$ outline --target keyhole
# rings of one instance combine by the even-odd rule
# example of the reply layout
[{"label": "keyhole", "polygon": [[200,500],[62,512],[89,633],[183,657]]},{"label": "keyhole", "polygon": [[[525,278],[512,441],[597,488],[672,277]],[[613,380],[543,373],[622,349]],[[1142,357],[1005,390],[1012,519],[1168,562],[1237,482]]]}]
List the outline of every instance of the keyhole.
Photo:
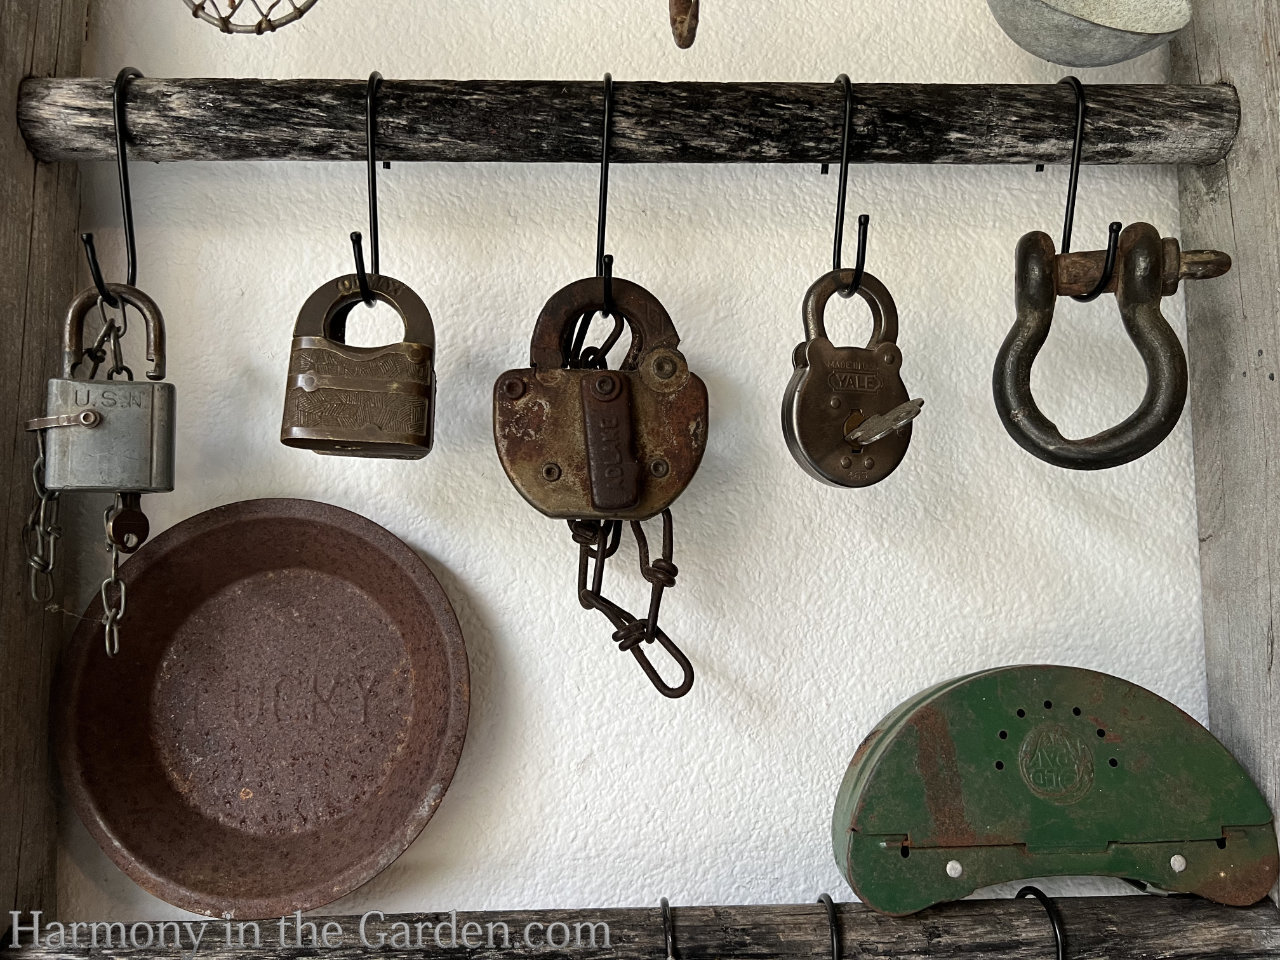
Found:
[{"label": "keyhole", "polygon": [[402,342],[405,336],[404,324],[398,312],[388,304],[376,300],[371,308],[359,302],[349,310],[346,318],[345,343],[350,346],[359,347],[369,347],[382,346]]},{"label": "keyhole", "polygon": [[[846,436],[860,425],[866,418],[862,410],[858,409],[853,411],[845,421],[843,427],[843,434]],[[855,445],[850,448],[853,454],[861,454],[863,450],[862,446]]]}]

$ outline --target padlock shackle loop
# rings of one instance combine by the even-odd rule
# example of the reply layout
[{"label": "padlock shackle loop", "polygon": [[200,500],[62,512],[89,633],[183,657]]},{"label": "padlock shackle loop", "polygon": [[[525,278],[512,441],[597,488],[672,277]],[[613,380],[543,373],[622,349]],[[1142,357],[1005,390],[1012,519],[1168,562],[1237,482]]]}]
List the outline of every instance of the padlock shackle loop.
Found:
[{"label": "padlock shackle loop", "polygon": [[[326,283],[315,290],[304,303],[295,322],[293,337],[321,338],[345,345],[346,321],[351,310],[364,299],[358,276],[352,273]],[[405,334],[405,341],[435,348],[434,324],[425,302],[411,287],[390,277],[375,274],[369,277],[371,297],[392,307],[401,317]],[[377,351],[380,347],[365,348]]]},{"label": "padlock shackle loop", "polygon": [[[152,381],[164,380],[166,366],[165,333],[162,314],[156,302],[139,288],[127,284],[111,283],[106,285],[106,290],[121,308],[126,305],[134,307],[142,317],[146,333],[146,359],[153,365],[146,375]],[[95,286],[86,288],[77,293],[68,307],[63,329],[62,377],[70,379],[74,367],[84,354],[84,319],[99,299],[106,300]]]},{"label": "padlock shackle loop", "polygon": [[1121,423],[1090,437],[1068,441],[1038,407],[1031,390],[1031,369],[1049,334],[1057,297],[1054,241],[1041,231],[1028,234],[1021,239],[1016,252],[1016,319],[997,356],[993,376],[993,392],[997,412],[1008,433],[1023,448],[1043,461],[1063,468],[1085,470],[1111,468],[1139,458],[1158,446],[1177,425],[1187,396],[1188,376],[1185,354],[1180,341],[1161,313],[1163,274],[1163,242],[1153,226],[1138,222],[1123,230],[1118,247],[1118,279],[1116,297],[1125,330],[1138,351],[1147,373],[1146,393],[1136,410]]},{"label": "padlock shackle loop", "polygon": [[[589,277],[574,282],[556,292],[547,302],[538,318],[531,340],[530,366],[543,370],[565,368],[569,362],[564,349],[572,327],[584,313],[605,311],[607,296],[604,277]],[[632,342],[620,370],[634,369],[641,353],[662,347],[677,349],[680,339],[669,315],[659,301],[643,287],[625,279],[612,278],[612,309],[626,319],[632,333]]]},{"label": "padlock shackle loop", "polygon": [[[856,273],[855,269],[846,268],[838,272],[832,271],[818,278],[809,288],[803,301],[803,317],[806,340],[811,341],[818,338],[828,339],[825,324],[825,311],[827,303],[834,294],[848,288]],[[863,272],[855,292],[866,301],[872,314],[873,328],[867,347],[871,348],[882,342],[896,343],[898,332],[898,318],[895,304],[885,285],[874,276]]]}]

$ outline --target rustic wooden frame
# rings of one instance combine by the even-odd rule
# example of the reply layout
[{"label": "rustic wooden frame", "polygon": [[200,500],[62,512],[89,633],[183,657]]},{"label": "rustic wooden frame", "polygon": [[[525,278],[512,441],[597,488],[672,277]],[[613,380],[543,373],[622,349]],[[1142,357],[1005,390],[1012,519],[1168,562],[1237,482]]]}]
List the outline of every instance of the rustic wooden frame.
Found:
[{"label": "rustic wooden frame", "polygon": [[60,618],[40,615],[28,597],[25,550],[18,533],[34,502],[31,473],[36,443],[23,431],[22,420],[43,406],[47,380],[54,367],[59,339],[52,335],[48,319],[64,309],[77,284],[76,234],[79,214],[79,180],[75,164],[39,164],[28,150],[14,120],[19,83],[24,77],[79,73],[88,0],[0,0],[0,88],[6,95],[4,137],[0,139],[0,291],[6,307],[0,313],[0,342],[5,345],[8,375],[0,379],[0,444],[5,452],[0,510],[3,550],[0,590],[0,904],[6,925],[9,910],[53,909],[55,902],[56,805],[50,779],[47,722],[52,667],[62,626]]},{"label": "rustic wooden frame", "polygon": [[[1189,286],[1187,299],[1211,728],[1252,772],[1274,807],[1280,806],[1280,688],[1272,683],[1279,513],[1273,509],[1280,470],[1270,462],[1269,440],[1280,431],[1280,397],[1271,358],[1280,355],[1280,74],[1267,57],[1280,43],[1280,21],[1270,0],[1197,0],[1194,25],[1174,46],[1175,75],[1182,83],[1232,86],[1090,87],[1091,123],[1085,161],[1182,163],[1183,245],[1224,247],[1237,264],[1226,282]],[[55,914],[55,805],[50,785],[45,717],[59,622],[34,614],[26,595],[27,568],[16,532],[32,503],[28,466],[35,450],[20,421],[40,406],[56,353],[48,322],[71,296],[79,270],[75,240],[78,178],[72,160],[111,158],[110,81],[45,79],[78,72],[87,0],[0,0],[0,82],[12,98],[0,151],[0,291],[9,307],[0,317],[5,343],[21,346],[20,376],[0,379],[0,427],[6,452],[0,608],[0,906]],[[130,89],[130,128],[138,159],[361,158],[364,81],[138,81]],[[615,162],[833,162],[844,101],[830,84],[621,84],[616,85]],[[598,84],[399,81],[384,85],[380,137],[387,160],[594,161],[598,147]],[[1060,86],[855,85],[854,162],[1017,163],[1063,161],[1069,149],[1071,91]],[[1270,904],[1237,911],[1196,900],[1060,900],[1076,956],[1271,956],[1280,948],[1280,916]],[[874,942],[878,956],[912,956],[989,951],[1012,957],[1046,957],[1047,925],[1037,903],[1017,902],[949,904],[912,921],[892,922],[853,904],[839,908],[845,943]],[[822,956],[827,934],[814,907],[701,907],[678,910],[684,960],[747,958]],[[621,924],[623,945],[609,955],[654,956],[662,931],[650,910],[593,913]],[[275,109],[285,87],[309,105],[304,123]],[[474,920],[565,919],[571,912],[473,916]],[[476,121],[518,106],[525,123],[493,125]],[[419,134],[427,115],[449,135],[432,140]],[[366,952],[348,941],[335,952],[351,957]]]}]

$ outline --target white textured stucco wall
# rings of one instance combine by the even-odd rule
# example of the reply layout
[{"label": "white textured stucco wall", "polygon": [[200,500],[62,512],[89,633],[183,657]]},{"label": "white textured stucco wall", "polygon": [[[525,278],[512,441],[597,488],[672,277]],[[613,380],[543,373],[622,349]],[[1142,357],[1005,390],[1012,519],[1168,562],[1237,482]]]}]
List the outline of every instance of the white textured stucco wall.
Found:
[{"label": "white textured stucco wall", "polygon": [[[1012,248],[1026,230],[1060,228],[1065,168],[854,167],[849,212],[873,214],[869,266],[898,299],[906,384],[927,403],[905,464],[881,486],[861,491],[827,489],[804,475],[787,454],[777,420],[805,288],[828,267],[836,180],[809,166],[613,168],[609,243],[619,274],[648,286],[668,307],[712,399],[708,456],[675,510],[680,583],[664,603],[663,624],[695,661],[699,681],[684,701],[662,699],[610,641],[606,622],[574,601],[575,551],[562,525],[534,513],[507,483],[491,444],[490,389],[498,372],[525,362],[532,323],[549,294],[593,269],[596,168],[583,166],[397,164],[380,174],[384,270],[421,292],[437,320],[437,448],[418,464],[332,459],[284,448],[277,439],[290,332],[299,304],[322,281],[350,270],[349,230],[366,228],[363,164],[184,164],[133,166],[141,282],[168,318],[170,379],[179,387],[178,491],[146,500],[156,530],[219,503],[265,496],[313,497],[355,510],[387,526],[425,556],[455,602],[474,670],[471,728],[459,770],[438,814],[412,848],[382,875],[327,911],[496,908],[806,900],[823,890],[849,898],[829,853],[832,796],[855,745],[882,715],[917,689],[963,672],[1006,663],[1054,661],[1113,672],[1163,694],[1201,719],[1206,714],[1188,422],[1140,463],[1094,474],[1055,470],[1025,454],[1004,434],[990,399],[990,365],[1012,318]],[[227,37],[192,19],[178,0],[97,3],[85,72],[108,76],[127,62],[154,76],[385,77],[626,79],[825,80],[847,71],[855,81],[1052,82],[1068,71],[1027,56],[1004,37],[980,0],[886,0],[882,2],[707,0],[696,46],[676,51],[660,0],[321,1],[305,20],[268,37]],[[1142,369],[1108,297],[1093,306],[1066,304],[1037,368],[1037,394],[1068,435],[1091,433],[1126,416],[1142,395]],[[1109,219],[1144,220],[1177,234],[1175,173],[1163,168],[1084,169],[1075,246],[1098,247]],[[69,814],[60,866],[64,919],[155,918],[178,915],[118,873]],[[123,262],[112,167],[89,167],[83,216],[113,277]],[[1160,82],[1164,52],[1125,66],[1081,73],[1085,81]],[[828,319],[835,338],[863,342],[866,311],[834,302]],[[633,608],[647,595],[637,572],[611,578]],[[95,552],[79,572],[86,588],[104,560]],[[89,537],[100,513],[97,504],[79,507]]]}]

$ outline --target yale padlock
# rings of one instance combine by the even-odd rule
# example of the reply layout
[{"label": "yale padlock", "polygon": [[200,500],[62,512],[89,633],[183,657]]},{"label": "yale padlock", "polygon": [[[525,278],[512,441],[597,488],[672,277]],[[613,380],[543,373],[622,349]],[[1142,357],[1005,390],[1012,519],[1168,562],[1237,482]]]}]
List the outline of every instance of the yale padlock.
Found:
[{"label": "yale padlock", "polygon": [[324,454],[405,459],[424,458],[432,447],[435,392],[433,321],[422,299],[408,286],[388,276],[368,274],[369,291],[372,297],[393,307],[403,319],[405,342],[375,347],[351,347],[344,343],[347,316],[363,300],[357,274],[330,281],[315,291],[302,306],[294,328],[280,442]]},{"label": "yale padlock", "polygon": [[74,371],[84,352],[83,342],[85,318],[100,302],[99,290],[91,287],[77,294],[68,308],[63,330],[62,377],[48,381],[46,417],[28,422],[27,428],[44,432],[44,486],[53,491],[91,491],[129,493],[170,492],[174,487],[174,458],[176,392],[173,384],[161,382],[165,374],[165,337],[162,313],[153,299],[133,285],[111,283],[105,288],[123,304],[133,307],[141,316],[146,330],[146,358],[153,365],[146,375],[149,381],[76,379]]},{"label": "yale padlock", "polygon": [[530,368],[505,371],[496,381],[494,396],[494,434],[498,455],[509,480],[531,505],[550,518],[644,520],[665,510],[691,481],[705,450],[709,401],[704,383],[690,371],[678,347],[679,337],[665,308],[651,293],[633,282],[611,277],[613,310],[627,321],[634,339],[618,370],[567,369],[568,342],[579,317],[606,309],[605,278],[593,277],[573,282],[553,295],[541,312],[532,336]]},{"label": "yale padlock", "polygon": [[898,325],[896,306],[886,287],[875,277],[864,272],[856,291],[870,307],[874,326],[867,347],[834,347],[826,333],[824,315],[827,302],[835,292],[848,288],[854,279],[853,268],[826,273],[809,288],[802,303],[806,340],[793,350],[794,371],[782,401],[782,427],[788,448],[799,465],[814,478],[837,487],[865,487],[884,479],[901,463],[911,439],[911,423],[924,402],[910,399],[900,376],[901,354],[896,344]]}]

